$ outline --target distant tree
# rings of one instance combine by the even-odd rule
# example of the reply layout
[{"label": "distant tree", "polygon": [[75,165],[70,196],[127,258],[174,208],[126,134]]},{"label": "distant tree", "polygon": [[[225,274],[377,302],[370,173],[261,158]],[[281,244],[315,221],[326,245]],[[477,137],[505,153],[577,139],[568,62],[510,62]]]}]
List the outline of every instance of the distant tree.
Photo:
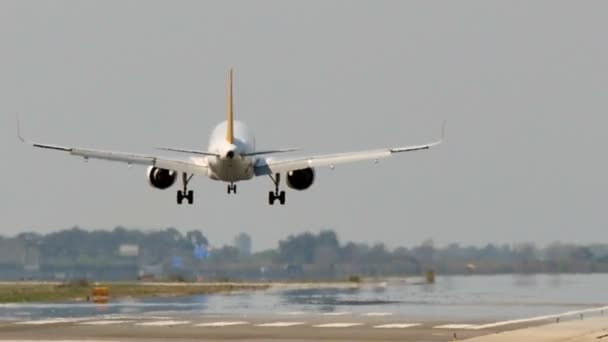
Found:
[{"label": "distant tree", "polygon": [[342,262],[351,263],[361,263],[366,262],[366,256],[370,249],[369,245],[363,244],[358,244],[350,242],[340,249],[340,258]]},{"label": "distant tree", "polygon": [[435,252],[434,243],[432,239],[427,239],[419,246],[413,248],[412,253],[422,267],[427,269],[433,268],[434,262]]},{"label": "distant tree", "polygon": [[589,261],[593,260],[593,254],[588,247],[577,247],[573,249],[571,256],[574,260],[581,261]]},{"label": "distant tree", "polygon": [[261,264],[271,264],[278,259],[278,250],[274,249],[268,249],[263,251],[257,252],[252,254],[250,258],[254,261]]},{"label": "distant tree", "polygon": [[279,241],[279,252],[278,261],[281,262],[292,263],[309,264],[313,263],[316,244],[316,239],[314,235],[308,232],[295,236],[291,235],[285,240]]},{"label": "distant tree", "polygon": [[215,262],[234,262],[239,260],[239,251],[236,247],[232,246],[224,246],[218,249],[214,249],[211,255],[210,259]]},{"label": "distant tree", "polygon": [[367,259],[368,263],[376,264],[380,264],[388,262],[391,260],[391,256],[386,247],[383,243],[378,243],[371,247],[368,251],[365,258]]},{"label": "distant tree", "polygon": [[322,246],[335,249],[337,250],[339,247],[339,241],[337,235],[334,231],[328,230],[322,230],[318,235],[316,241],[316,245],[318,246]]},{"label": "distant tree", "polygon": [[44,260],[45,257],[60,257],[72,259],[75,259],[82,255],[86,254],[87,248],[87,237],[88,233],[78,227],[74,227],[69,230],[65,230],[48,234],[42,241],[40,246],[41,256]]},{"label": "distant tree", "polygon": [[185,236],[186,240],[191,242],[192,244],[197,246],[204,245],[208,245],[208,241],[201,231],[197,230],[192,230],[187,232]]}]

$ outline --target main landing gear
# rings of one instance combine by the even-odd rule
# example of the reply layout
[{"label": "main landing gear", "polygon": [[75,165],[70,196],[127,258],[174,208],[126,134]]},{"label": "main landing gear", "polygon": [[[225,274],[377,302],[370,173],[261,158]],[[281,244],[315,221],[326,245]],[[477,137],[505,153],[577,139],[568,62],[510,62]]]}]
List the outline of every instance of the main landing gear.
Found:
[{"label": "main landing gear", "polygon": [[177,205],[181,205],[184,199],[187,199],[189,205],[192,205],[194,200],[194,195],[192,190],[187,190],[187,186],[190,180],[192,179],[193,175],[189,175],[189,177],[187,173],[182,173],[183,192],[182,190],[177,191]]},{"label": "main landing gear", "polygon": [[269,205],[274,205],[274,201],[278,199],[281,205],[284,205],[285,203],[286,198],[285,191],[279,191],[280,175],[278,172],[274,177],[270,174],[269,176],[272,180],[275,186],[275,191],[270,191],[269,194]]},{"label": "main landing gear", "polygon": [[230,194],[232,193],[235,194],[237,193],[237,186],[232,181],[227,187],[227,193]]}]

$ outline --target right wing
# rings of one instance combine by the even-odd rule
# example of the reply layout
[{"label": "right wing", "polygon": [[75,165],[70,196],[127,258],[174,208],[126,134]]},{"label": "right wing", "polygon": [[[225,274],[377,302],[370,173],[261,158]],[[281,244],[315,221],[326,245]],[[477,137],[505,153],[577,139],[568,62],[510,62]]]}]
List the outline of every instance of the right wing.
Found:
[{"label": "right wing", "polygon": [[271,175],[278,173],[284,173],[301,169],[328,166],[332,167],[338,164],[343,164],[369,160],[377,161],[381,159],[387,158],[394,154],[399,153],[429,149],[442,143],[445,135],[445,121],[442,127],[442,135],[441,139],[431,143],[426,144],[380,149],[321,155],[288,159],[276,159],[272,158],[258,159],[255,170],[256,176]]},{"label": "right wing", "polygon": [[32,142],[25,139],[21,133],[19,118],[17,118],[18,132],[19,139],[23,142],[39,148],[48,149],[66,152],[74,156],[82,157],[86,159],[96,159],[142,165],[153,166],[174,171],[207,176],[209,171],[204,158],[194,159],[187,161],[174,160],[155,156],[112,151],[106,151],[93,149],[70,147]]}]

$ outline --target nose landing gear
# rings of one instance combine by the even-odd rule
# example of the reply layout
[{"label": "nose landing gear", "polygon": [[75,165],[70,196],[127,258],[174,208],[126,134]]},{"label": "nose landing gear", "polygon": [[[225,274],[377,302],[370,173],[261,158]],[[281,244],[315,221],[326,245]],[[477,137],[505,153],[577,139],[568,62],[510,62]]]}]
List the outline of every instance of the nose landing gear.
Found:
[{"label": "nose landing gear", "polygon": [[233,193],[236,194],[237,192],[237,186],[232,181],[227,187],[227,193],[229,194]]}]

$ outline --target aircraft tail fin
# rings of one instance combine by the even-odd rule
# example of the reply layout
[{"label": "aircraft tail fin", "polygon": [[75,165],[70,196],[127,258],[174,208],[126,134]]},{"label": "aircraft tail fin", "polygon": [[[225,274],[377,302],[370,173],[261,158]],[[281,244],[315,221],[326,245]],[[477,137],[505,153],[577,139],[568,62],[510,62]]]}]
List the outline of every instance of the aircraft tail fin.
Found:
[{"label": "aircraft tail fin", "polygon": [[234,141],[234,128],[233,121],[234,123],[233,110],[233,72],[232,67],[229,71],[228,89],[227,104],[227,128],[226,139],[231,145]]}]

